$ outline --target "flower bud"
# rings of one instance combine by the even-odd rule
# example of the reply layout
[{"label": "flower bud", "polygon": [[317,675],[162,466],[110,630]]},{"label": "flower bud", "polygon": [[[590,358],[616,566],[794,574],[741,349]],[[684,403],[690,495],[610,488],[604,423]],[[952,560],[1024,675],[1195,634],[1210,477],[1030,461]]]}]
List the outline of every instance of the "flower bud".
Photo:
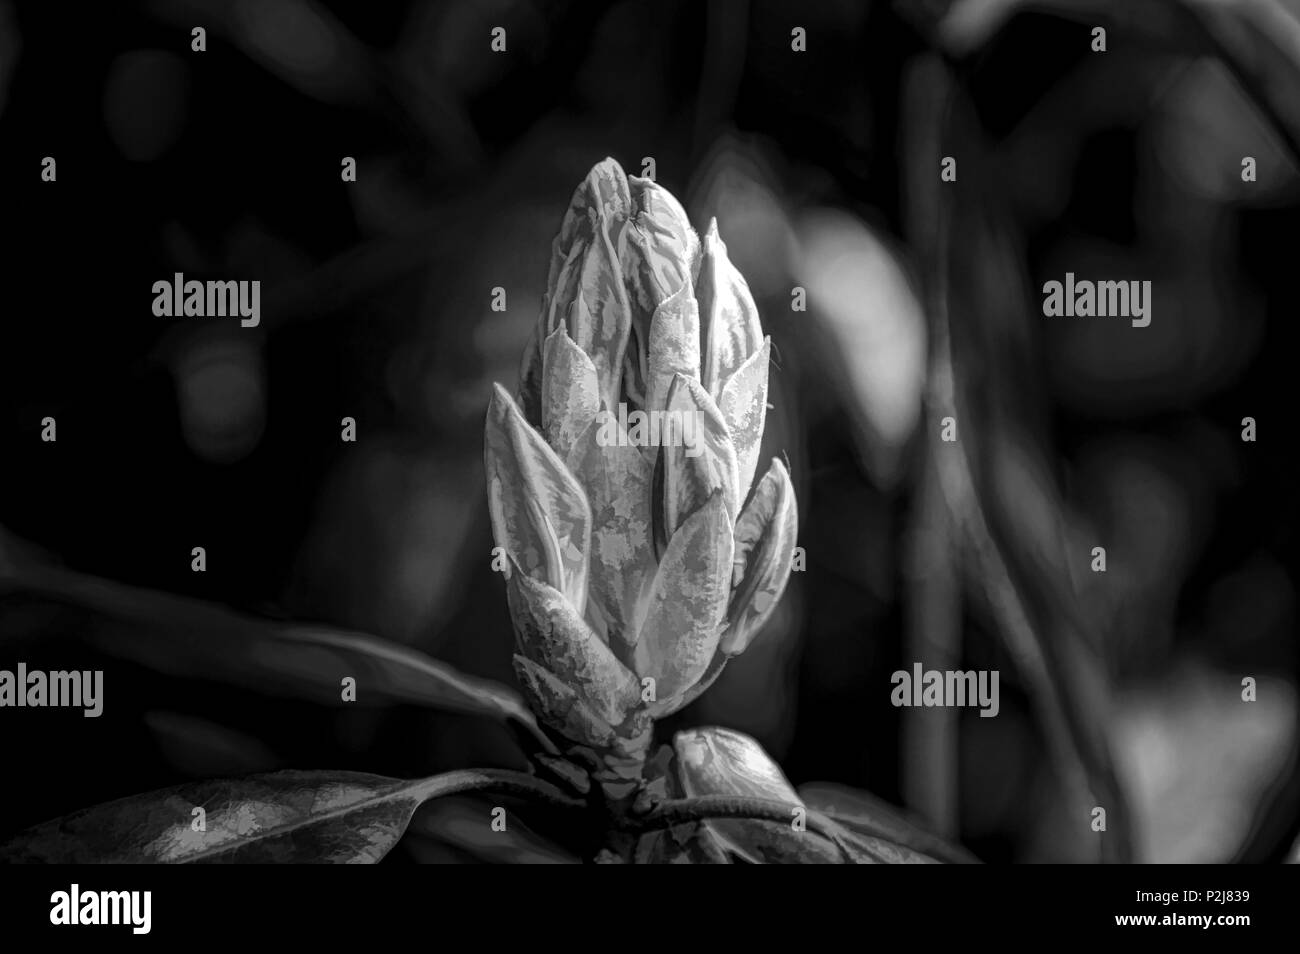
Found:
[{"label": "flower bud", "polygon": [[[770,347],[745,281],[729,260],[714,221],[701,243],[676,198],[650,180],[627,176],[611,158],[597,165],[575,192],[553,245],[543,309],[523,363],[518,404],[497,385],[488,410],[485,458],[493,535],[509,556],[508,598],[519,650],[514,666],[525,693],[545,724],[575,745],[595,751],[608,779],[627,779],[645,752],[651,721],[688,703],[717,675],[726,659],[742,651],[768,618],[788,579],[797,529],[795,500],[786,469],[775,460],[749,499],[764,429]],[[664,426],[642,427],[647,414]],[[659,442],[633,439],[658,432]]]}]

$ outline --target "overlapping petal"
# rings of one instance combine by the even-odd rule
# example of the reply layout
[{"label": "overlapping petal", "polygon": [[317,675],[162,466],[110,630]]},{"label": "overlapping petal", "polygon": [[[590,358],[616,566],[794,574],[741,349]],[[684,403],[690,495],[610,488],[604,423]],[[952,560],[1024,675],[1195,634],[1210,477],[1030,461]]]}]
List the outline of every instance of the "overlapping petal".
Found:
[{"label": "overlapping petal", "polygon": [[513,656],[515,674],[541,720],[566,738],[591,746],[606,747],[613,744],[615,737],[614,729],[578,697],[575,691],[554,675],[522,655]]},{"label": "overlapping petal", "polygon": [[584,490],[540,434],[529,425],[508,393],[497,384],[490,402],[485,430],[485,458],[490,512],[494,538],[525,573],[560,590],[575,606],[585,605],[587,585],[587,554],[592,516]]},{"label": "overlapping petal", "polygon": [[764,339],[757,308],[744,278],[729,260],[725,246],[718,233],[716,220],[712,220],[705,237],[698,284],[699,312],[705,339],[701,379],[703,384],[716,399],[720,397],[726,385],[736,373],[763,345]]},{"label": "overlapping petal", "polygon": [[578,271],[578,282],[568,320],[570,334],[577,346],[590,355],[598,375],[602,404],[613,405],[618,399],[624,358],[631,327],[632,315],[618,260],[607,231],[602,228],[597,230]]},{"label": "overlapping petal", "polygon": [[578,439],[593,421],[600,407],[600,392],[597,369],[588,354],[569,337],[562,325],[549,335],[544,348],[541,414],[542,431],[547,441],[562,460],[567,458]]},{"label": "overlapping petal", "polygon": [[635,648],[635,668],[639,675],[655,679],[657,699],[665,699],[684,691],[700,678],[718,646],[720,625],[729,595],[729,570],[732,561],[733,543],[730,531],[731,522],[719,490],[674,534],[659,566],[650,598],[647,615]]},{"label": "overlapping petal", "polygon": [[774,459],[736,524],[733,569],[733,590],[727,613],[727,626],[720,643],[720,650],[728,656],[742,653],[773,611],[788,581],[797,537],[797,510],[788,474],[780,461]]},{"label": "overlapping petal", "polygon": [[593,633],[574,606],[557,590],[522,573],[514,573],[508,581],[508,598],[520,652],[563,682],[599,717],[612,725],[620,724],[640,700],[639,684],[634,674],[615,658],[609,647]]},{"label": "overlapping petal", "polygon": [[765,423],[770,352],[770,341],[765,339],[762,345],[728,380],[717,402],[735,450],[737,461],[738,498],[742,503],[752,484],[761,447]]},{"label": "overlapping petal", "polygon": [[[722,414],[702,386],[694,379],[679,375],[673,381],[666,410],[682,423],[683,439],[672,441],[662,448],[664,529],[669,537],[716,491],[721,491],[725,511],[734,518],[738,511],[738,465],[735,451]],[[683,437],[688,429],[691,436],[688,444]]]},{"label": "overlapping petal", "polygon": [[654,312],[649,329],[649,341],[647,393],[645,409],[649,411],[661,411],[666,408],[669,390],[675,377],[699,378],[700,347],[698,305],[692,294],[689,284],[684,284],[659,304]]},{"label": "overlapping petal", "polygon": [[673,195],[650,179],[629,176],[628,182],[632,205],[632,212],[624,233],[625,255],[625,272],[635,319],[644,325],[660,304],[684,285],[692,285],[699,266],[700,242],[683,208]]}]

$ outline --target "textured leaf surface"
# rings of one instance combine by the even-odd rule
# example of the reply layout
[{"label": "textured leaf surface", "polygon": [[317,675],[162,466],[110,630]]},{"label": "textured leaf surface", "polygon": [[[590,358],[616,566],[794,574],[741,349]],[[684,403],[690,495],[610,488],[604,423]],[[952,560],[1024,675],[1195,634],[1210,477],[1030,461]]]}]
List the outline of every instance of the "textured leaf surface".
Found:
[{"label": "textured leaf surface", "polygon": [[569,323],[573,341],[590,356],[598,376],[601,400],[606,406],[617,403],[623,362],[631,328],[631,313],[620,265],[602,222],[583,261],[569,316]]},{"label": "textured leaf surface", "polygon": [[664,700],[690,687],[703,674],[718,644],[720,623],[726,607],[732,552],[731,526],[720,492],[685,523],[670,541],[654,582],[647,616],[635,649],[637,675],[655,677],[658,700]]},{"label": "textured leaf surface", "polygon": [[495,539],[530,577],[548,582],[578,606],[585,605],[587,556],[590,531],[590,515],[585,492],[541,435],[525,421],[510,395],[495,384],[485,429],[485,462],[491,520]]},{"label": "textured leaf surface", "polygon": [[513,573],[508,582],[509,599],[522,653],[565,684],[603,720],[613,725],[620,724],[630,710],[638,704],[640,695],[638,680],[615,656],[607,644],[599,639],[574,608],[558,591],[521,573]]},{"label": "textured leaf surface", "polygon": [[[777,765],[753,738],[729,729],[706,727],[677,733],[673,744],[677,756],[680,783],[687,796],[722,795],[752,796],[787,803],[792,807],[791,822],[795,819],[793,808],[804,804]],[[840,863],[844,860],[840,849],[821,836],[808,831],[795,831],[792,825],[764,820],[710,820],[705,823],[731,853],[740,859],[752,863]]]},{"label": "textured leaf surface", "polygon": [[[656,570],[650,506],[651,464],[638,448],[617,437],[605,447],[598,440],[598,423],[594,421],[576,444],[570,456],[570,468],[582,480],[593,512],[589,566],[589,615],[592,603],[600,614],[609,643],[622,660],[628,663],[641,625]],[[616,419],[610,423],[617,429],[619,425]]]},{"label": "textured leaf surface", "polygon": [[726,385],[746,362],[758,351],[764,341],[757,309],[745,279],[729,260],[725,245],[718,235],[716,219],[711,221],[704,240],[698,287],[700,319],[706,341],[702,364],[702,383],[715,398],[720,398]]},{"label": "textured leaf surface", "polygon": [[544,350],[541,411],[542,429],[547,441],[561,459],[567,458],[576,441],[592,422],[600,406],[601,399],[597,371],[590,358],[569,337],[561,326],[547,339]]},{"label": "textured leaf surface", "polygon": [[692,448],[679,441],[662,448],[663,470],[663,510],[666,534],[670,537],[717,490],[721,490],[726,511],[733,520],[738,511],[738,471],[736,455],[726,424],[719,409],[698,381],[680,375],[674,378],[668,397],[668,410],[683,421],[692,420]]},{"label": "textured leaf surface", "polygon": [[931,859],[951,863],[978,863],[978,859],[965,850],[926,830],[902,811],[868,792],[830,783],[811,783],[800,787],[799,793],[809,807],[819,809],[856,836],[870,838],[927,856]]},{"label": "textured leaf surface", "polygon": [[685,286],[692,286],[700,258],[700,242],[683,208],[672,194],[650,180],[634,176],[627,178],[633,204],[632,214],[624,233],[624,271],[635,321],[647,331],[650,317],[664,300]]},{"label": "textured leaf surface", "polygon": [[589,705],[579,698],[574,690],[545,669],[522,655],[513,656],[514,671],[521,684],[540,709],[543,721],[566,738],[600,747],[609,746],[614,741],[614,732],[608,722],[596,714]]},{"label": "textured leaf surface", "polygon": [[[688,285],[682,285],[655,309],[649,330],[647,364],[649,376],[647,383],[646,409],[663,411],[666,407],[670,388],[676,375],[694,379],[699,375],[700,346],[697,304]],[[653,448],[647,448],[653,457]]]},{"label": "textured leaf surface", "polygon": [[793,490],[784,466],[774,459],[736,525],[732,584],[733,590],[727,613],[728,626],[720,642],[720,651],[732,655],[742,653],[774,610],[788,581],[797,537],[797,511]]},{"label": "textured leaf surface", "polygon": [[574,247],[583,247],[592,239],[597,223],[603,218],[603,225],[619,227],[632,214],[632,201],[626,175],[617,161],[608,157],[593,167],[573,193],[553,244],[551,263],[548,276],[548,287],[554,288],[559,274]]},{"label": "textured leaf surface", "polygon": [[743,503],[753,481],[761,448],[765,424],[770,356],[770,339],[765,339],[762,345],[736,372],[728,381],[718,400],[718,406],[735,450],[737,465],[738,502]]},{"label": "textured leaf surface", "polygon": [[[399,841],[419,803],[437,791],[439,778],[406,781],[362,773],[285,771],[242,779],[191,783],[109,802],[33,828],[0,847],[0,861],[30,863],[377,863]],[[193,831],[193,808],[205,808],[206,831]]]}]

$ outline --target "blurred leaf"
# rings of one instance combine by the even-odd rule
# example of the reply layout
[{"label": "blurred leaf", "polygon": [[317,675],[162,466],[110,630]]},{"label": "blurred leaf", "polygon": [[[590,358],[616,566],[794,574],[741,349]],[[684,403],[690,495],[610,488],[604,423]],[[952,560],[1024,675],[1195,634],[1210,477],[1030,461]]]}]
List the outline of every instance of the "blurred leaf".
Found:
[{"label": "blurred leaf", "polygon": [[505,685],[465,674],[420,652],[366,634],[313,625],[274,623],[206,602],[133,587],[59,569],[0,566],[0,595],[44,598],[79,609],[97,619],[94,624],[80,627],[86,641],[111,657],[127,659],[170,676],[221,681],[259,691],[331,705],[341,704],[341,679],[355,677],[358,704],[406,703],[518,722],[548,749],[552,749],[519,696]]},{"label": "blurred leaf", "polygon": [[[35,863],[377,863],[402,836],[417,806],[443,789],[450,775],[410,781],[352,772],[286,771],[243,779],[195,782],[116,800],[32,828],[0,847],[0,862]],[[193,809],[203,807],[205,831],[195,831]]]},{"label": "blurred leaf", "polygon": [[356,38],[323,5],[301,0],[238,0],[224,3],[217,0],[175,0],[170,3],[152,3],[153,12],[160,18],[188,31],[196,23],[203,23],[213,35],[207,42],[216,42],[215,35],[224,35],[243,53],[303,95],[334,105],[374,104],[379,96],[381,71],[370,49]]},{"label": "blurred leaf", "polygon": [[[936,56],[910,71],[904,112],[916,119],[906,138],[918,149],[935,151],[942,142],[962,141],[966,173],[982,185],[959,193],[941,188],[931,175],[909,179],[909,231],[923,254],[933,347],[929,390],[933,417],[956,416],[965,407],[966,435],[951,451],[935,452],[940,486],[959,529],[971,596],[989,618],[1029,689],[1054,758],[1076,799],[1113,806],[1109,831],[1097,841],[1105,859],[1126,863],[1131,857],[1130,818],[1104,733],[1106,674],[1095,654],[1081,613],[1061,569],[1046,569],[1021,558],[1011,531],[1025,520],[1018,510],[999,509],[1000,499],[989,494],[989,476],[997,445],[987,439],[969,440],[970,435],[1008,433],[1013,426],[1035,433],[1023,418],[1026,408],[1038,406],[1030,351],[1025,345],[1026,307],[1015,245],[1005,212],[990,197],[995,162],[972,101],[947,65]],[[1066,566],[1059,556],[1053,567]]]},{"label": "blurred leaf", "polygon": [[1293,0],[1243,0],[1230,4],[1212,0],[1184,0],[1240,83],[1253,95],[1257,105],[1270,119],[1289,148],[1293,162],[1300,161],[1300,97],[1295,96],[1300,84],[1300,5]]},{"label": "blurred leaf", "polygon": [[921,418],[927,347],[925,317],[906,271],[896,253],[858,217],[832,209],[813,209],[803,215],[797,223],[796,273],[807,290],[808,306],[829,378],[853,417],[855,437],[874,478],[887,487],[900,478],[903,450]]},{"label": "blurred leaf", "polygon": [[978,859],[962,848],[951,844],[918,826],[905,813],[868,792],[830,783],[810,783],[800,787],[799,793],[808,807],[823,812],[856,837],[863,849],[888,857],[902,852],[919,854],[919,858],[905,860],[938,861],[953,863],[978,863]]},{"label": "blurred leaf", "polygon": [[492,809],[497,806],[493,801],[479,797],[458,797],[437,800],[421,809],[411,827],[411,831],[443,842],[485,863],[536,864],[582,864],[581,859],[560,845],[528,827],[512,811],[506,814],[506,831],[492,830]]},{"label": "blurred leaf", "polygon": [[[788,803],[791,807],[791,823],[797,818],[794,809],[805,805],[781,771],[755,740],[741,733],[717,727],[707,727],[680,732],[674,737],[681,786],[687,796],[734,795],[757,797]],[[795,831],[792,825],[758,820],[730,820],[710,820],[702,823],[732,855],[748,863],[838,863],[843,860],[839,848],[815,833]]]},{"label": "blurred leaf", "polygon": [[272,771],[285,764],[268,746],[258,739],[245,733],[211,721],[176,712],[152,711],[145,715],[144,720],[168,763],[186,776],[197,778],[209,778],[213,776],[239,776]]},{"label": "blurred leaf", "polygon": [[1260,811],[1279,783],[1293,771],[1300,748],[1297,744],[1298,706],[1295,684],[1284,678],[1259,672],[1256,701],[1243,702],[1242,672],[1222,670],[1191,660],[1147,684],[1130,689],[1121,700],[1109,724],[1118,763],[1131,798],[1137,836],[1137,860],[1142,863],[1221,864],[1233,861],[1246,843]]},{"label": "blurred leaf", "polygon": [[1190,54],[1200,54],[1207,45],[1224,60],[1288,146],[1293,161],[1300,160],[1300,99],[1294,94],[1300,83],[1300,4],[1293,0],[1183,0],[1179,4],[1158,0],[980,0],[951,0],[934,4],[898,4],[901,11],[926,25],[949,52],[964,56],[985,45],[1013,15],[1027,8],[1092,25],[1102,23],[1126,35],[1139,37],[1144,44],[1176,45]]},{"label": "blurred leaf", "polygon": [[106,130],[120,153],[130,161],[145,162],[157,159],[175,144],[184,130],[188,104],[190,80],[188,63],[174,52],[163,50],[133,50],[117,55],[108,67],[103,86],[104,118]]}]

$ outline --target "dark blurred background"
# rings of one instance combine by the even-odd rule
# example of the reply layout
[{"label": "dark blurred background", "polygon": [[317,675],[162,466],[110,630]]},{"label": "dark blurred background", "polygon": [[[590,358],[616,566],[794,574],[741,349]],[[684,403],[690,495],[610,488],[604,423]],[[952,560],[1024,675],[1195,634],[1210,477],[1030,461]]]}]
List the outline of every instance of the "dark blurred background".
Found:
[{"label": "dark blurred background", "polygon": [[[491,381],[513,386],[544,287],[551,240],[575,185],[606,154],[637,175],[646,156],[701,230],[714,215],[776,346],[764,456],[788,455],[808,562],[763,635],[702,700],[661,728],[720,723],[754,734],[795,781],[840,781],[910,807],[990,861],[1095,860],[1096,848],[996,617],[969,596],[985,567],[948,537],[957,522],[933,489],[935,302],[952,322],[952,363],[973,398],[957,414],[992,534],[1047,639],[1068,628],[1097,689],[1079,707],[1113,758],[1143,861],[1280,860],[1297,834],[1297,523],[1292,328],[1300,179],[1280,120],[1178,4],[865,3],[508,0],[348,4],[284,0],[110,4],[0,3],[0,192],[4,330],[0,350],[0,564],[47,564],[286,619],[329,622],[415,646],[471,672],[512,683],[505,591],[494,572],[482,477],[482,423]],[[106,668],[106,712],[0,712],[0,836],[73,808],[190,778],[290,767],[335,767],[404,775],[515,758],[501,728],[405,706],[326,708],[86,649],[98,617],[15,587],[0,592],[0,666]],[[1000,716],[918,713],[890,706],[890,679],[933,636],[958,666],[1001,670]],[[1154,282],[1153,323],[1042,318],[1040,287],[1066,272]],[[185,277],[262,280],[262,325],[153,316],[151,283]],[[926,194],[946,205],[947,245],[931,243]],[[958,182],[939,186],[940,156],[958,157]],[[357,419],[358,442],[339,441],[341,417]],[[57,158],[57,183],[40,181],[41,157]],[[190,572],[191,547],[207,548],[207,572]],[[1257,158],[1257,182],[1241,182],[1241,156]],[[1107,25],[1107,52],[1089,49],[1094,25]],[[44,416],[57,418],[58,443],[39,440]],[[339,181],[342,157],[356,157],[357,182]],[[1105,575],[1088,569],[1096,545],[1109,553]],[[1259,681],[1257,702],[1240,701],[1244,676]],[[1258,441],[1240,440],[1242,417],[1257,419]],[[791,311],[793,286],[807,289],[808,311]],[[489,50],[494,26],[506,28],[507,52]],[[193,26],[207,29],[207,52],[191,51]],[[507,311],[490,310],[493,286],[506,288]],[[807,52],[791,50],[792,28],[807,29]]]}]

